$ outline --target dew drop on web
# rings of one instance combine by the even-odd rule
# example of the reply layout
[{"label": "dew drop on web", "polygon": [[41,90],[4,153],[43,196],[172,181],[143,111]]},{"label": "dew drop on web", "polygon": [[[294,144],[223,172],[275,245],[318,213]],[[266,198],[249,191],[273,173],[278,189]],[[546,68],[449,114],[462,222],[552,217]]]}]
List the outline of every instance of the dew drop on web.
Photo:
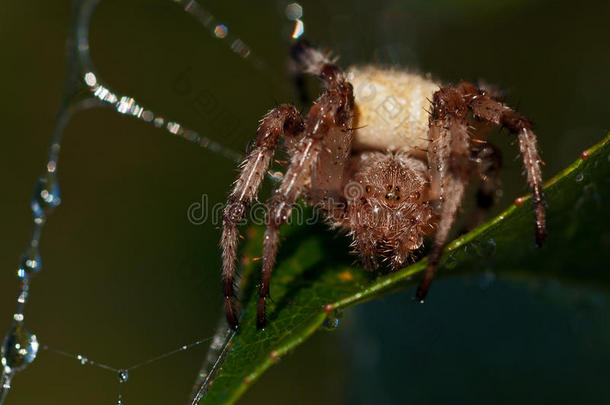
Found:
[{"label": "dew drop on web", "polygon": [[31,207],[34,217],[35,222],[39,224],[45,221],[48,213],[58,206],[61,202],[59,185],[55,171],[48,171],[47,169],[39,179],[36,184],[33,196],[31,202]]},{"label": "dew drop on web", "polygon": [[14,322],[13,326],[4,339],[0,353],[1,376],[0,383],[0,404],[2,404],[11,386],[12,379],[16,372],[21,371],[34,361],[37,355],[39,347],[38,341],[35,335],[30,332],[23,324],[21,316],[19,321]]},{"label": "dew drop on web", "polygon": [[38,273],[42,268],[42,261],[38,246],[35,244],[27,248],[23,256],[19,267],[17,271],[18,277],[22,279],[31,277],[33,275]]},{"label": "dew drop on web", "polygon": [[123,369],[118,371],[117,376],[118,379],[120,384],[127,382],[129,378],[129,374],[128,370]]},{"label": "dew drop on web", "polygon": [[23,324],[23,322],[15,322],[11,329],[4,339],[1,351],[2,355],[0,359],[3,369],[3,373],[8,373],[13,374],[18,371],[22,370],[34,361],[38,352],[39,345],[36,336],[29,331]]}]

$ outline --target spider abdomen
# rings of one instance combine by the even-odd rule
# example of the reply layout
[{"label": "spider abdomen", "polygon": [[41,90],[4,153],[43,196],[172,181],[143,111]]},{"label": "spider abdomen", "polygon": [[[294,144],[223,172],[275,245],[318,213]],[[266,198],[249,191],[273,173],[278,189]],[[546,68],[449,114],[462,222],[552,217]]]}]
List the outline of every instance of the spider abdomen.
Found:
[{"label": "spider abdomen", "polygon": [[370,66],[351,67],[347,72],[347,79],[353,84],[355,101],[354,140],[352,146],[356,150],[402,151],[406,152],[423,151],[427,149],[428,143],[428,128],[430,105],[434,92],[441,88],[438,84],[422,76],[398,70],[387,69]]}]

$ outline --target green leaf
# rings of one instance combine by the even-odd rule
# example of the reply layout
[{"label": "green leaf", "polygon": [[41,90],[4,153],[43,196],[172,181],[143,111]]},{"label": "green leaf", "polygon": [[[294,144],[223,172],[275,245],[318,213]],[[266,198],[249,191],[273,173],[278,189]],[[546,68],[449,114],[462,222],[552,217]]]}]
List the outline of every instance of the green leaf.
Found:
[{"label": "green leaf", "polygon": [[[262,373],[287,352],[301,343],[345,308],[380,296],[395,290],[416,286],[420,277],[412,277],[426,268],[425,258],[400,271],[384,275],[378,275],[353,266],[354,258],[347,255],[347,240],[336,236],[320,225],[312,226],[286,226],[277,266],[272,277],[271,290],[272,301],[268,306],[268,325],[264,331],[258,331],[255,325],[258,272],[259,264],[251,259],[245,267],[242,287],[245,297],[240,329],[234,337],[223,365],[201,404],[230,404],[235,402]],[[548,206],[548,240],[543,248],[535,248],[532,210],[529,197],[525,197],[520,207],[512,206],[494,219],[452,242],[447,248],[437,277],[479,273],[484,270],[493,270],[496,275],[507,277],[551,277],[575,284],[591,284],[607,289],[610,285],[610,271],[602,264],[596,263],[594,252],[610,248],[610,234],[606,228],[610,216],[604,205],[610,198],[610,133],[602,142],[585,152],[582,157],[547,183],[545,193]],[[261,250],[262,228],[251,228],[245,258],[257,257]],[[428,299],[434,299],[434,287]]]}]

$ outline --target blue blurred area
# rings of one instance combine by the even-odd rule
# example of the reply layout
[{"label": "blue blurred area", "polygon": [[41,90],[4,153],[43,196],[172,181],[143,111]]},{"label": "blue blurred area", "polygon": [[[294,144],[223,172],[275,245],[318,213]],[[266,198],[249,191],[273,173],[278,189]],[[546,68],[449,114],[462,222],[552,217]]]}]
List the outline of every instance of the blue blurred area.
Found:
[{"label": "blue blurred area", "polygon": [[573,288],[551,281],[518,282],[503,280],[461,280],[439,281],[425,306],[412,303],[413,291],[406,291],[357,307],[348,315],[341,333],[341,344],[349,365],[346,404],[447,403],[488,403],[508,404],[521,403],[552,404],[577,402],[606,403],[609,398],[606,387],[610,354],[610,306],[606,295],[600,291]]}]

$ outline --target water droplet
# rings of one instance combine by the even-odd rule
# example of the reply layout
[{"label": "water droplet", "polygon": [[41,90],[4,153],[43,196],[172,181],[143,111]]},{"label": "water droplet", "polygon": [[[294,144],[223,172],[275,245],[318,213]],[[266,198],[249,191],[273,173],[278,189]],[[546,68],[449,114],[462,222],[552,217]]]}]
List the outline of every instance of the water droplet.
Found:
[{"label": "water droplet", "polygon": [[95,86],[97,83],[97,79],[94,73],[92,72],[87,72],[84,76],[84,80],[87,85],[91,87]]},{"label": "water droplet", "polygon": [[303,15],[303,10],[302,6],[298,3],[294,3],[288,4],[285,9],[285,14],[287,18],[294,21],[295,20],[300,19]]},{"label": "water droplet", "polygon": [[78,356],[77,354],[77,359],[80,361],[81,365],[84,365],[88,363],[90,361],[87,358],[79,354]]},{"label": "water droplet", "polygon": [[330,331],[334,330],[339,327],[340,323],[340,319],[343,315],[343,311],[335,309],[336,310],[327,311],[327,316],[321,326],[322,330]]},{"label": "water droplet", "polygon": [[30,246],[25,252],[23,256],[19,267],[17,271],[18,278],[24,278],[29,277],[39,272],[42,268],[41,256],[37,246]]},{"label": "water droplet", "polygon": [[334,317],[327,317],[324,321],[322,325],[322,328],[328,331],[331,331],[339,327],[340,322],[338,318]]},{"label": "water droplet", "polygon": [[141,116],[143,120],[147,122],[151,122],[154,118],[154,114],[150,111],[148,110],[144,110]]},{"label": "water droplet", "polygon": [[576,175],[575,180],[577,182],[581,182],[584,178],[584,176],[582,172]]},{"label": "water droplet", "polygon": [[39,345],[36,336],[27,330],[24,326],[22,322],[15,322],[12,328],[5,338],[2,345],[0,362],[3,368],[3,374],[12,374],[23,369],[28,365],[34,361],[38,352]]},{"label": "water droplet", "polygon": [[222,24],[218,24],[214,29],[214,34],[216,37],[221,39],[226,37],[228,34],[228,29],[226,25]]},{"label": "water droplet", "polygon": [[129,97],[123,96],[120,100],[116,105],[117,112],[124,114],[129,114],[138,117],[142,115],[143,111],[142,107],[137,104],[134,99]]},{"label": "water droplet", "polygon": [[38,179],[31,202],[31,208],[33,212],[36,224],[44,221],[48,213],[59,205],[61,201],[59,184],[55,172],[44,171],[46,172]]},{"label": "water droplet", "polygon": [[56,169],[57,165],[57,161],[55,160],[49,160],[46,165],[47,171],[52,172],[54,172]]},{"label": "water droplet", "polygon": [[27,289],[23,289],[20,293],[17,300],[19,304],[25,304],[27,300],[28,295],[28,291]]},{"label": "water droplet", "polygon": [[2,372],[1,374],[0,385],[0,405],[2,405],[11,387],[11,382],[13,375],[12,373],[6,373]]},{"label": "water droplet", "polygon": [[[3,375],[2,374],[2,379],[1,384],[2,384],[0,388],[4,390],[9,390],[11,387],[12,375],[11,373],[7,373]],[[1,400],[2,398],[2,396],[0,396],[0,398]],[[0,400],[0,404],[3,402]]]},{"label": "water droplet", "polygon": [[129,374],[128,370],[124,369],[118,371],[117,376],[120,383],[123,383],[129,380]]},{"label": "water droplet", "polygon": [[295,24],[292,35],[290,36],[294,39],[296,39],[302,36],[304,32],[304,23],[299,19],[295,20]]},{"label": "water droplet", "polygon": [[155,119],[154,117],[153,124],[157,127],[159,127],[163,126],[165,121],[164,118],[160,117],[156,117]]},{"label": "water droplet", "polygon": [[179,135],[183,133],[184,131],[182,127],[179,123],[175,122],[168,122],[166,127],[169,132],[173,134],[177,134]]},{"label": "water droplet", "polygon": [[99,85],[94,86],[90,89],[93,91],[94,96],[105,102],[112,103],[112,104],[116,103],[118,99],[117,96],[108,89],[103,86]]}]

